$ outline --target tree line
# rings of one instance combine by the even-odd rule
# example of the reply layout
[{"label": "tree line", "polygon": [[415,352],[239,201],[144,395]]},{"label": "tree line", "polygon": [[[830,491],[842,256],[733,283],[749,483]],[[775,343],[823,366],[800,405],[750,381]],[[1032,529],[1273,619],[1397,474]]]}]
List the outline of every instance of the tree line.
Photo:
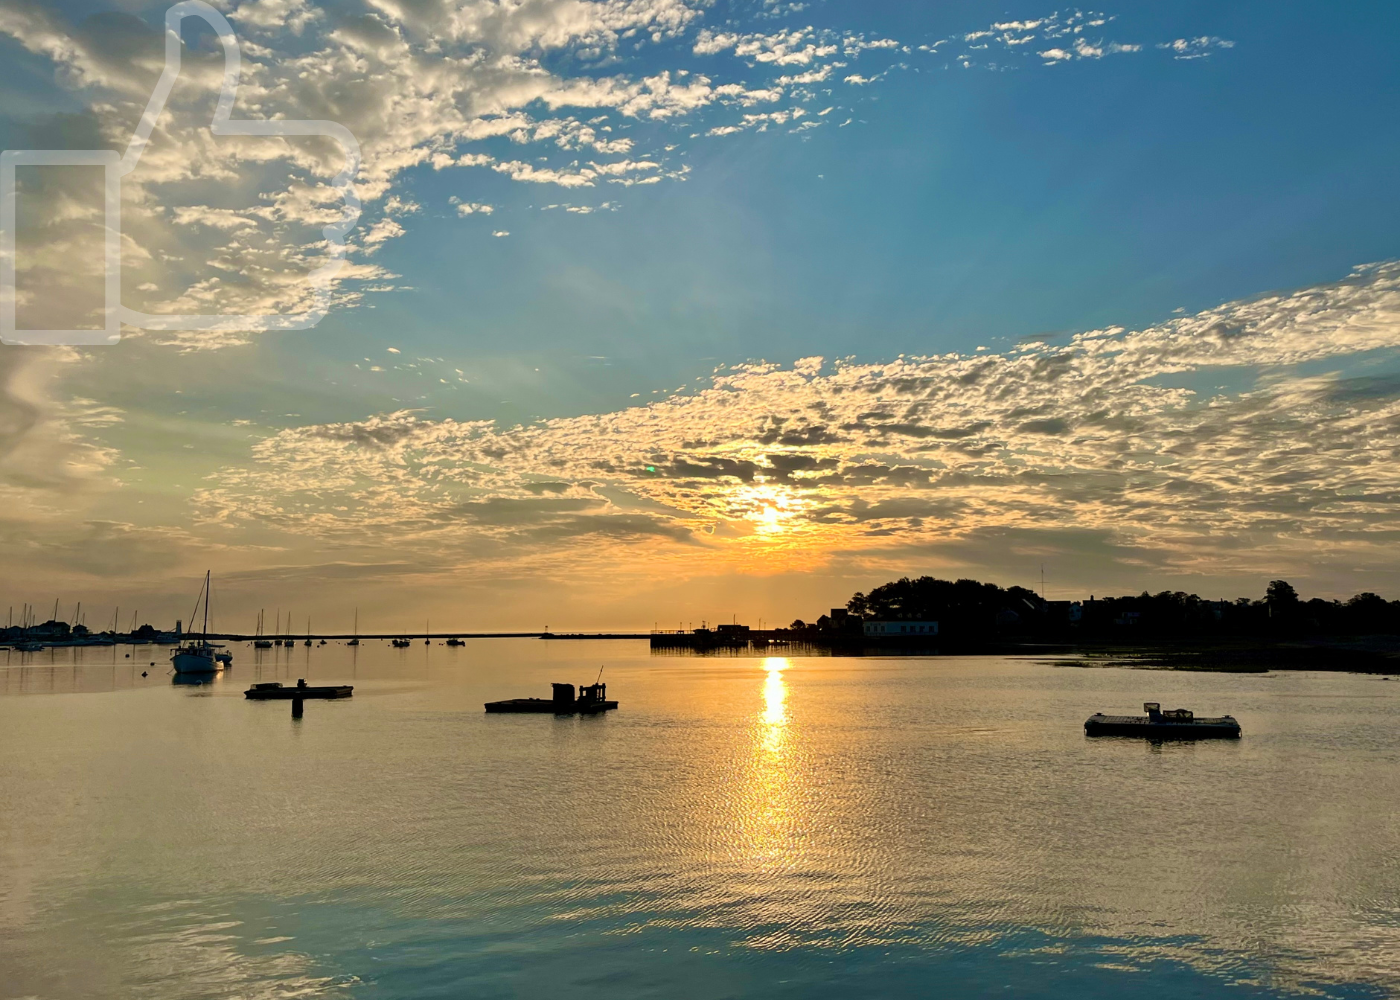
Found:
[{"label": "tree line", "polygon": [[1334,634],[1400,634],[1400,601],[1389,601],[1368,591],[1346,600],[1302,599],[1287,580],[1271,581],[1262,597],[1212,600],[1178,590],[1099,598],[1079,602],[1045,601],[1031,589],[1017,586],[1006,587],[965,578],[951,581],[925,576],[915,578],[905,577],[851,597],[843,614],[823,615],[814,625],[795,620],[794,631],[860,632],[865,621],[937,621],[943,637],[1076,634],[1084,637],[1172,636]]}]

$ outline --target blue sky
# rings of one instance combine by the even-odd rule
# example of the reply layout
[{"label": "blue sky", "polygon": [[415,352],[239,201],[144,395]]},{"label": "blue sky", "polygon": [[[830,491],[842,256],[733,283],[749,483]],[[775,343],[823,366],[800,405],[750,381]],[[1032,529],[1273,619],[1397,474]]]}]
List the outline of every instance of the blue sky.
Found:
[{"label": "blue sky", "polygon": [[[298,367],[309,342],[333,358],[347,341],[370,353],[387,335],[424,353],[484,365],[528,403],[476,392],[429,400],[446,414],[511,420],[617,406],[634,392],[689,383],[716,364],[755,358],[789,361],[812,353],[875,360],[907,354],[1002,348],[1022,338],[1116,325],[1138,326],[1258,293],[1330,280],[1357,264],[1394,256],[1400,211],[1393,189],[1400,137],[1377,123],[1395,118],[1400,78],[1390,47],[1397,36],[1397,12],[1382,5],[1153,5],[1116,9],[1105,34],[1145,45],[1145,51],[1050,67],[1027,59],[1002,70],[964,69],[919,52],[875,86],[832,88],[845,128],[755,132],[690,140],[694,122],[654,130],[682,144],[686,180],[620,192],[540,190],[483,170],[414,169],[403,183],[425,209],[380,257],[413,291],[379,296],[373,308],[337,315],[313,336],[285,336],[269,347],[277,363]],[[917,44],[1046,11],[1032,5],[881,5],[820,4],[768,23],[852,30]],[[1202,36],[1230,39],[1235,47],[1185,62],[1151,48],[1160,41]],[[493,215],[461,219],[447,202],[453,197],[496,205]],[[540,210],[544,204],[600,205],[618,207],[586,216]],[[730,57],[738,75],[756,84],[764,73]],[[684,64],[712,71],[717,58],[682,55]],[[719,23],[728,9],[720,4],[705,19]],[[670,63],[656,54],[643,73]]]},{"label": "blue sky", "polygon": [[[1110,26],[1117,37],[1152,40],[1207,33],[1239,40],[1233,49],[1185,63],[1152,51],[1062,66],[1027,65],[1003,72],[941,68],[940,60],[915,60],[868,93],[840,93],[855,123],[802,134],[748,133],[712,138],[687,148],[688,180],[647,189],[560,196],[473,172],[418,170],[408,183],[428,211],[383,259],[423,290],[377,302],[377,316],[346,317],[347,329],[391,321],[440,350],[491,349],[498,335],[531,352],[612,356],[666,382],[685,381],[700,358],[785,360],[811,353],[882,358],[905,352],[966,351],[1042,333],[1145,323],[1261,292],[1327,280],[1359,263],[1393,256],[1400,211],[1393,189],[1400,136],[1379,124],[1399,112],[1400,68],[1387,52],[1395,37],[1396,12],[1254,5],[1223,12],[1204,4],[1163,13],[1124,10]],[[913,14],[829,3],[796,17],[919,41],[1007,16],[999,6],[966,4]],[[451,195],[501,204],[493,216],[465,226],[445,205]],[[618,212],[581,217],[541,213],[540,203],[620,201]],[[503,226],[512,232],[507,241],[484,238]]]},{"label": "blue sky", "polygon": [[[130,333],[117,349],[62,355],[5,347],[10,397],[46,416],[34,423],[76,450],[83,502],[67,519],[165,553],[139,585],[175,587],[221,551],[207,534],[211,502],[287,574],[332,580],[345,562],[378,566],[421,544],[441,557],[436,582],[384,583],[408,602],[490,550],[500,575],[568,593],[569,579],[510,566],[493,546],[524,530],[543,565],[585,566],[573,548],[606,539],[626,562],[636,542],[707,546],[765,516],[826,525],[836,504],[865,541],[810,540],[776,560],[806,594],[841,594],[897,570],[1006,574],[1017,562],[974,532],[1087,528],[1107,534],[1063,542],[1072,585],[1253,586],[1265,563],[1142,555],[1273,530],[1279,566],[1338,592],[1368,576],[1371,556],[1325,570],[1294,541],[1333,524],[1316,498],[1313,521],[1219,524],[1207,503],[1190,535],[1146,541],[1074,498],[988,522],[908,514],[869,525],[868,510],[897,510],[893,478],[837,496],[775,470],[771,441],[692,436],[657,461],[675,470],[724,460],[756,463],[758,479],[709,477],[728,499],[702,511],[698,484],[677,472],[671,493],[634,484],[610,457],[551,493],[538,485],[565,465],[496,467],[465,423],[490,420],[495,435],[535,421],[598,419],[618,435],[639,406],[673,430],[710,405],[681,406],[747,362],[826,358],[803,388],[747,380],[755,421],[830,399],[840,367],[940,357],[965,375],[982,355],[1011,365],[1031,340],[1050,358],[1116,328],[1154,343],[1182,321],[1206,337],[1223,315],[1268,330],[1293,330],[1291,304],[1265,318],[1250,300],[1295,288],[1331,304],[1317,330],[1356,327],[1356,309],[1388,310],[1389,271],[1365,279],[1365,306],[1338,285],[1357,266],[1396,258],[1400,11],[1385,4],[1130,4],[1098,10],[1019,4],[574,2],[252,0],[221,5],[243,40],[247,115],[340,116],[364,145],[363,214],[341,303],[315,330],[211,338]],[[304,192],[325,181],[316,160],[211,152],[198,121],[211,102],[208,31],[186,29],[190,73],[128,215],[133,255],[123,294],[169,312],[183,302],[256,301],[281,310],[290,292],[247,277],[272,268],[250,233],[288,240],[317,223],[314,199],[269,202],[289,163]],[[0,1],[0,140],[8,147],[122,141],[157,70],[161,3],[23,5]],[[419,450],[381,484],[407,507],[447,466],[417,461],[450,439],[465,504],[522,503],[508,529],[471,506],[451,540],[379,521],[359,523],[369,548],[351,552],[265,499],[340,462],[305,443],[362,439],[368,427]],[[1173,421],[1217,392],[1244,409],[1318,379],[1391,378],[1397,367],[1390,340],[1336,336],[1342,346],[1312,354],[1291,347],[1137,371],[1138,386],[1194,389],[1169,407]],[[855,451],[813,442],[800,458],[822,468],[917,465],[942,476],[964,459],[919,450],[967,401],[926,399],[919,432],[897,449],[884,430]],[[1071,459],[1016,437],[1041,389],[1031,366],[996,446],[1015,468],[1065,476]],[[745,555],[709,555],[674,604],[754,576]],[[580,616],[639,615],[638,584]],[[1164,438],[1153,467],[1197,488],[1204,471],[1168,464]],[[271,485],[278,453],[305,445],[296,474]],[[76,557],[63,587],[96,586],[101,573]],[[235,500],[225,483],[258,481],[265,501]],[[342,502],[327,522],[350,531],[360,507]],[[651,455],[662,432],[616,445]],[[20,468],[7,481],[42,510],[25,485],[35,472]],[[248,562],[248,592],[274,587]],[[330,503],[328,485],[296,509]],[[1349,456],[1375,471],[1375,454]]]}]

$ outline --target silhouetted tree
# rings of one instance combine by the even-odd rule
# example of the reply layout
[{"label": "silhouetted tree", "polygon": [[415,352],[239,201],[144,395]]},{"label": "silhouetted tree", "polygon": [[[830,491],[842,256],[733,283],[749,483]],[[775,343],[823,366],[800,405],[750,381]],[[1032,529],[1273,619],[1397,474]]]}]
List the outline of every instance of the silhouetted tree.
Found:
[{"label": "silhouetted tree", "polygon": [[1266,593],[1266,601],[1272,607],[1282,609],[1291,609],[1299,603],[1299,598],[1294,588],[1288,582],[1281,580],[1274,580],[1269,583]]},{"label": "silhouetted tree", "polygon": [[1031,590],[1015,586],[1007,588],[966,578],[952,581],[926,576],[900,579],[852,596],[846,608],[858,619],[939,621],[942,636],[967,638],[990,637],[1005,633],[1042,635],[1046,637],[1094,636],[1124,639],[1134,634],[1159,638],[1256,635],[1400,633],[1400,601],[1390,602],[1371,592],[1359,594],[1344,603],[1315,598],[1304,602],[1287,580],[1270,581],[1263,599],[1205,600],[1194,594],[1173,590],[1083,601],[1078,622],[1071,627],[1069,615],[1047,615],[1045,603]]}]

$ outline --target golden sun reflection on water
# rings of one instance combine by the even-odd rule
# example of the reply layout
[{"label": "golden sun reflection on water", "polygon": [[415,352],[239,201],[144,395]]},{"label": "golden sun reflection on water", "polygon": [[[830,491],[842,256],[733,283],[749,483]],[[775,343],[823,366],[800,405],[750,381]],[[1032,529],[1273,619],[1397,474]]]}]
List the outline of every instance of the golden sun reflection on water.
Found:
[{"label": "golden sun reflection on water", "polygon": [[768,657],[763,662],[762,705],[753,725],[752,754],[739,806],[740,850],[757,872],[771,873],[791,868],[796,860],[796,841],[800,824],[799,793],[800,777],[792,752],[787,699],[789,690],[783,672],[792,665],[785,657]]},{"label": "golden sun reflection on water", "polygon": [[763,663],[767,674],[764,690],[764,710],[761,721],[769,728],[769,737],[781,736],[780,730],[787,722],[786,707],[787,690],[782,671],[790,665],[785,657],[767,657]]}]

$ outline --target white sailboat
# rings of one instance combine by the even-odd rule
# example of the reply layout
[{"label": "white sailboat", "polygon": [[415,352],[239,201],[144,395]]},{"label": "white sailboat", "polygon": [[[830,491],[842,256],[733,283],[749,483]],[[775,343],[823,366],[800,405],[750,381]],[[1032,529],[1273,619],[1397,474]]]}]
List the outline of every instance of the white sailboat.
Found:
[{"label": "white sailboat", "polygon": [[[203,599],[203,625],[199,639],[191,638],[171,653],[172,666],[177,674],[212,674],[232,665],[232,653],[219,651],[222,647],[207,641],[208,630],[210,574],[207,570],[205,583],[201,595]],[[200,609],[197,602],[196,613]]]}]

